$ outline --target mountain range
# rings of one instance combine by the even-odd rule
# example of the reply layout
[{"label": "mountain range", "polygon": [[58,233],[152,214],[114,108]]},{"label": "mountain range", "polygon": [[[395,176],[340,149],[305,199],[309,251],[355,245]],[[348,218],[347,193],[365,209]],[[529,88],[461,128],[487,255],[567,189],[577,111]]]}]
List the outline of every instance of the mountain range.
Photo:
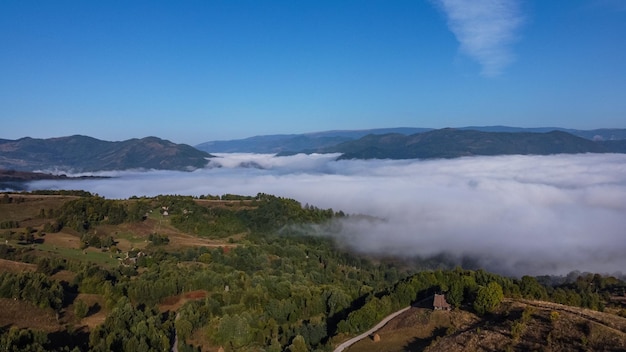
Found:
[{"label": "mountain range", "polygon": [[626,140],[612,141],[595,141],[576,136],[562,131],[553,131],[545,133],[525,132],[487,132],[471,130],[441,129],[427,132],[413,134],[408,136],[400,134],[369,135],[354,141],[345,142],[335,146],[314,151],[324,153],[342,153],[340,159],[412,159],[453,158],[466,156],[525,155],[571,154],[584,153],[626,153]]},{"label": "mountain range", "polygon": [[16,140],[10,140],[0,139],[0,169],[6,169],[24,171],[44,170],[59,172],[85,172],[132,169],[151,169],[190,170],[204,167],[208,163],[207,159],[213,155],[184,144],[178,144],[155,137],[150,137],[114,142],[100,140],[90,137],[78,135],[46,139],[23,138]]},{"label": "mountain range", "polygon": [[[332,147],[345,142],[354,141],[369,135],[399,134],[408,135],[436,130],[431,128],[399,127],[401,128],[388,128],[361,130],[344,130],[297,134],[268,135],[256,136],[243,139],[218,141],[211,141],[195,145],[198,149],[212,153],[250,152],[257,153],[294,153],[306,151],[320,150]],[[552,131],[562,131],[586,139],[598,141],[621,140],[626,139],[626,129],[604,129],[584,130],[570,129],[555,127],[525,128],[502,126],[470,126],[466,127],[456,128],[456,130],[467,130],[487,132],[512,132],[546,133]]]},{"label": "mountain range", "polygon": [[43,171],[57,173],[75,173],[114,170],[138,169],[191,170],[205,167],[213,155],[208,152],[239,152],[272,153],[283,155],[302,153],[341,153],[340,159],[374,159],[453,158],[462,156],[485,155],[584,153],[626,153],[626,129],[571,130],[559,128],[543,128],[527,129],[501,126],[483,127],[448,128],[436,130],[424,128],[395,128],[347,131],[331,131],[303,134],[258,136],[239,140],[206,142],[194,147],[184,144],[178,144],[155,137],[112,142],[79,135],[46,139],[23,138],[16,140],[0,139],[0,169],[23,171]]}]

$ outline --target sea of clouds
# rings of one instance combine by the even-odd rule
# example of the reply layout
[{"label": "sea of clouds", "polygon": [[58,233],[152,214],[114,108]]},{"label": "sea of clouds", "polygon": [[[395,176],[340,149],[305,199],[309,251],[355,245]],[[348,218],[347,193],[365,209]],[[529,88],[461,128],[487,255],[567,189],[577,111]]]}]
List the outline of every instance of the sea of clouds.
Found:
[{"label": "sea of clouds", "polygon": [[444,253],[453,258],[471,258],[485,268],[505,274],[565,274],[572,270],[612,273],[623,271],[626,267],[626,154],[584,154],[572,155],[473,157],[445,160],[336,160],[337,154],[298,155],[281,157],[257,154],[219,154],[205,169],[188,172],[160,171],[127,171],[100,173],[110,179],[52,180],[32,182],[29,189],[82,189],[110,198],[127,198],[131,196],[153,196],[161,194],[200,195],[221,195],[226,193],[252,195],[262,192],[290,198],[322,208],[331,208],[351,214],[364,214],[383,219],[379,221],[354,216],[342,221],[340,233],[334,234],[342,244],[360,252],[383,255],[428,257]]}]

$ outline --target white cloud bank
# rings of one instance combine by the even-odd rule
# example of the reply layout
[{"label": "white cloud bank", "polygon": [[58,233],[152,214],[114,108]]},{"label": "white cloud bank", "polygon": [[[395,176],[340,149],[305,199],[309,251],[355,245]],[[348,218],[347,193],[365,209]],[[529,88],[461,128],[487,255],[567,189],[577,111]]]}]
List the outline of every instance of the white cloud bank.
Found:
[{"label": "white cloud bank", "polygon": [[449,27],[460,43],[461,51],[478,62],[482,67],[482,74],[486,76],[498,76],[513,60],[513,55],[510,46],[517,36],[520,28],[524,21],[518,0],[433,0],[442,10],[446,15]]},{"label": "white cloud bank", "polygon": [[40,181],[30,184],[35,189],[83,189],[111,198],[125,198],[135,195],[181,194],[193,195],[230,193],[252,195],[262,192],[293,198],[320,207],[376,216],[387,220],[373,223],[355,217],[342,224],[341,241],[355,250],[367,253],[428,256],[445,252],[459,258],[464,257],[480,258],[482,264],[489,269],[507,274],[563,274],[573,270],[612,273],[626,269],[626,154],[479,157],[425,161],[411,160],[337,161],[330,155],[275,157],[271,155],[220,154],[221,158],[214,161],[222,166],[189,172],[120,172],[113,179],[70,181]]}]

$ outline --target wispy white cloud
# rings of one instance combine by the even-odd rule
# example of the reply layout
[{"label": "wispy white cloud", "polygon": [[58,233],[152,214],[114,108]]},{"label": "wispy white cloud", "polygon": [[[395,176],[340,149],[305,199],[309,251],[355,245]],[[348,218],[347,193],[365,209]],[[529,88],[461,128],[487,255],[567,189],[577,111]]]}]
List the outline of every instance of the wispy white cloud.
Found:
[{"label": "wispy white cloud", "polygon": [[466,257],[491,270],[507,274],[564,274],[571,270],[577,270],[612,273],[626,268],[626,243],[623,239],[626,224],[626,154],[591,154],[569,155],[476,157],[447,160],[335,160],[333,155],[301,155],[278,157],[272,155],[220,154],[219,163],[223,166],[189,172],[160,171],[107,173],[116,178],[102,179],[37,181],[30,185],[38,189],[84,189],[111,198],[125,198],[135,195],[153,196],[158,194],[219,195],[228,193],[250,195],[262,192],[296,199],[301,202],[354,214],[364,214],[386,220],[373,222],[359,217],[350,217],[339,225],[344,231],[332,234],[339,242],[356,251],[385,255],[426,257],[443,253],[460,261]]},{"label": "wispy white cloud", "polygon": [[486,76],[496,76],[502,73],[503,69],[513,61],[514,56],[510,47],[518,35],[518,31],[524,22],[519,0],[434,0],[446,15],[449,27],[460,43],[461,51],[477,61],[482,67],[482,74]]}]

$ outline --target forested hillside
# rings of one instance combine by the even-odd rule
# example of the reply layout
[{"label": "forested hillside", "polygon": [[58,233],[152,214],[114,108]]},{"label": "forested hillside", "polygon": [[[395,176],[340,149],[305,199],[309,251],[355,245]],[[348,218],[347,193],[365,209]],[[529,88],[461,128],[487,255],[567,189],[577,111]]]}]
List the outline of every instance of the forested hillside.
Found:
[{"label": "forested hillside", "polygon": [[624,153],[626,150],[620,141],[593,141],[561,131],[553,131],[545,133],[523,132],[488,132],[469,130],[442,129],[410,135],[395,134],[377,135],[369,135],[357,140],[346,142],[322,151],[342,153],[341,159],[409,159],[454,158],[467,156],[526,155],[574,154],[581,153]]},{"label": "forested hillside", "polygon": [[320,236],[320,232],[340,231],[342,218],[349,216],[339,211],[301,204],[297,201],[264,194],[253,197],[232,195],[192,197],[167,195],[116,200],[106,199],[80,190],[0,194],[0,300],[7,313],[0,313],[0,349],[10,351],[38,350],[151,351],[170,350],[175,344],[179,351],[331,351],[335,345],[349,337],[366,330],[392,311],[424,300],[435,293],[445,293],[455,309],[473,312],[488,319],[504,299],[545,300],[569,305],[613,312],[617,318],[626,312],[617,297],[623,297],[626,284],[616,278],[590,274],[573,275],[567,278],[507,278],[480,270],[441,267],[443,263],[407,262],[361,257],[339,248],[330,237]]},{"label": "forested hillside", "polygon": [[205,167],[208,159],[211,155],[184,144],[177,144],[155,137],[149,137],[116,142],[104,141],[87,136],[75,135],[73,136],[44,139],[37,139],[28,137],[15,140],[8,140],[0,139],[0,169],[27,171],[42,170],[51,170],[67,172],[87,172],[107,170],[145,169],[174,170],[187,170]]}]

